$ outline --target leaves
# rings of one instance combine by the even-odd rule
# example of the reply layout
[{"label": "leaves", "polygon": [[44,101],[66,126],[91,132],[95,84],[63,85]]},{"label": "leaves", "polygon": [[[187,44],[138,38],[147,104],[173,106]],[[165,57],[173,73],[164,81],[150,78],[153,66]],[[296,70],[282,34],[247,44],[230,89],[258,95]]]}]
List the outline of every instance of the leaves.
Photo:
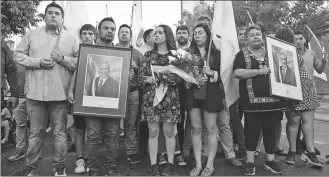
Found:
[{"label": "leaves", "polygon": [[37,27],[38,21],[39,23],[42,19],[42,15],[41,14],[37,12],[37,8],[42,0],[30,0],[26,1],[1,1],[1,10],[2,14],[1,27],[3,38],[6,38],[16,34],[24,35],[26,31],[26,28],[29,28],[30,24]]},{"label": "leaves", "polygon": [[[249,17],[248,17],[246,9],[248,10],[252,19],[255,24],[259,25],[264,33],[273,33],[280,27],[284,25],[289,26],[293,29],[303,29],[307,23],[316,34],[317,29],[324,25],[329,23],[329,10],[328,5],[324,7],[324,1],[232,1],[236,25],[237,27],[248,26],[252,23]],[[212,18],[213,14],[213,7],[207,3],[196,3],[194,7],[193,12],[189,12],[185,10],[182,13],[183,21],[179,21],[177,25],[186,24],[191,31],[195,25],[196,19],[202,14],[206,14]]]}]

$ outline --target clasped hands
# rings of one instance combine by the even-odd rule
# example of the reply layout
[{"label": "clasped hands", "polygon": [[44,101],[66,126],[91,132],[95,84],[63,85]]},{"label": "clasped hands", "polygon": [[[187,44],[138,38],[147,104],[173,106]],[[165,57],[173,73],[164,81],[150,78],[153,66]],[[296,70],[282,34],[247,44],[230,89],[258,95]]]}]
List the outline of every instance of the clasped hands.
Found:
[{"label": "clasped hands", "polygon": [[63,56],[61,52],[60,52],[58,48],[55,48],[52,52],[50,58],[41,58],[40,63],[41,68],[46,69],[52,69],[54,67],[55,63],[55,62],[60,63],[64,60],[64,54]]}]

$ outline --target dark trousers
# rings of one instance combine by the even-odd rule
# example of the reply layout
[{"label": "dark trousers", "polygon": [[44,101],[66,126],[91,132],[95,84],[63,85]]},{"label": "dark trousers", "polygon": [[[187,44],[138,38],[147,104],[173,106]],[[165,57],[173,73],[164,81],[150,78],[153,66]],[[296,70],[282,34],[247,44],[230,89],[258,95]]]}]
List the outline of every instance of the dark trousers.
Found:
[{"label": "dark trousers", "polygon": [[120,119],[116,118],[112,118],[90,117],[86,117],[86,132],[85,151],[88,162],[88,167],[92,170],[98,169],[99,165],[97,157],[100,150],[101,145],[103,144],[107,147],[105,153],[106,159],[104,165],[105,169],[108,169],[112,167],[116,167],[117,163],[118,152],[119,142],[119,135]]},{"label": "dark trousers", "polygon": [[147,152],[148,150],[148,142],[149,136],[148,125],[147,121],[143,121],[139,123],[139,150],[141,154],[142,152],[142,154]]},{"label": "dark trousers", "polygon": [[263,140],[266,154],[274,154],[276,150],[276,132],[279,124],[283,113],[280,111],[274,111],[272,112],[244,112],[245,120],[245,133],[246,147],[247,151],[256,151],[256,149],[259,137],[261,130],[263,131]]}]

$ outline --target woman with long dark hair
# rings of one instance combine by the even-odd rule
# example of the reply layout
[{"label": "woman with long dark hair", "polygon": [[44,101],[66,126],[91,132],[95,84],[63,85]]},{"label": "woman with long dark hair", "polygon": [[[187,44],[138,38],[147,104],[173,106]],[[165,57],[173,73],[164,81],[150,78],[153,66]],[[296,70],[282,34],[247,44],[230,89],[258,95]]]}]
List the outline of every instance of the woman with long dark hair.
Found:
[{"label": "woman with long dark hair", "polygon": [[[207,25],[199,24],[194,28],[194,32],[190,47],[188,51],[192,54],[192,58],[195,66],[203,76],[202,79],[198,79],[198,84],[194,84],[190,85],[187,91],[186,107],[189,113],[191,119],[192,135],[192,141],[196,164],[190,173],[191,176],[211,176],[215,171],[213,164],[216,155],[218,142],[217,137],[217,132],[218,130],[216,122],[218,113],[224,109],[223,103],[224,93],[219,91],[221,90],[219,84],[222,82],[220,78],[220,51],[216,49],[212,42],[210,46],[211,31]],[[202,143],[201,139],[202,125],[202,119],[204,119],[205,124],[208,134],[208,160],[205,168],[203,170],[201,159]],[[210,48],[210,54],[209,61],[206,60]]]},{"label": "woman with long dark hair", "polygon": [[[158,138],[160,129],[160,123],[162,123],[163,129],[165,135],[168,158],[168,162],[162,173],[163,176],[168,176],[172,175],[172,171],[175,147],[175,133],[174,128],[176,123],[180,122],[180,108],[178,90],[177,84],[181,81],[180,77],[175,74],[169,73],[154,73],[154,78],[153,75],[151,65],[165,66],[169,65],[169,57],[175,57],[171,51],[177,49],[173,33],[170,27],[166,25],[159,25],[155,31],[155,42],[153,50],[145,53],[143,60],[140,62],[139,75],[139,80],[142,91],[141,120],[147,120],[149,131],[149,152],[151,164],[150,171],[152,175],[160,175],[157,165]],[[162,84],[168,87],[168,88],[161,102],[155,106],[153,106],[153,102],[157,87]]]}]

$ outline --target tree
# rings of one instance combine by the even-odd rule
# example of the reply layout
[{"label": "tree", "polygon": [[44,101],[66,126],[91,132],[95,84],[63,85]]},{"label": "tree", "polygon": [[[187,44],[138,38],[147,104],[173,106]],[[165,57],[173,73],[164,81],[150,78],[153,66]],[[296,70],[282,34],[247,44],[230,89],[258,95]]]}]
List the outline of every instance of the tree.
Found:
[{"label": "tree", "polygon": [[2,18],[1,22],[2,38],[6,38],[16,34],[24,35],[26,31],[26,28],[30,29],[30,25],[33,26],[37,27],[39,22],[43,19],[43,15],[37,12],[37,8],[42,0],[29,0],[27,1],[1,1],[1,9],[2,15],[1,13]]},{"label": "tree", "polygon": [[[193,11],[194,12],[190,12],[184,9],[182,13],[182,17],[183,21],[181,20],[177,23],[179,24],[175,24],[176,27],[180,25],[185,25],[189,28],[190,32],[192,32],[193,29],[196,24],[195,24],[198,17],[202,15],[205,15],[211,17],[209,18],[213,18],[213,6],[207,3],[198,3],[194,6]],[[193,33],[189,33],[191,34]]]}]

